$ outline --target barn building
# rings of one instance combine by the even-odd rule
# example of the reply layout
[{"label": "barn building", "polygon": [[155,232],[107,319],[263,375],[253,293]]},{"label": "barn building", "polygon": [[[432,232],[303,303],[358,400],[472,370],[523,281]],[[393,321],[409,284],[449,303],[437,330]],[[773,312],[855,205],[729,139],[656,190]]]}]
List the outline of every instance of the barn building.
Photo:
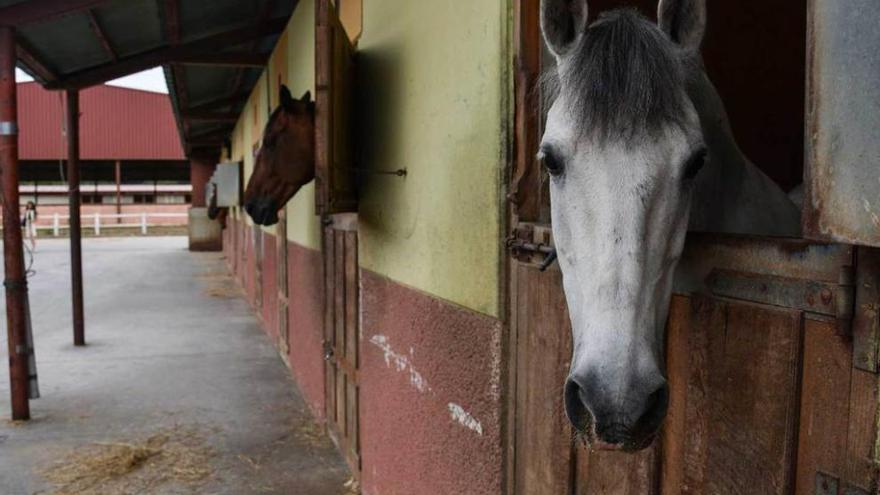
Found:
[{"label": "barn building", "polygon": [[[81,178],[82,212],[87,217],[99,213],[110,216],[107,221],[114,223],[122,220],[111,216],[121,214],[166,213],[186,214],[192,201],[193,188],[190,179],[190,163],[185,156],[168,97],[164,94],[104,85],[83,90],[81,98],[82,139],[81,144]],[[38,206],[40,226],[51,228],[54,214],[67,215],[68,207],[65,162],[67,158],[67,144],[64,126],[65,99],[61,93],[43,89],[36,81],[18,84],[20,135],[19,149],[21,164],[20,203],[32,201]],[[187,217],[150,218],[150,222],[185,224]]]}]

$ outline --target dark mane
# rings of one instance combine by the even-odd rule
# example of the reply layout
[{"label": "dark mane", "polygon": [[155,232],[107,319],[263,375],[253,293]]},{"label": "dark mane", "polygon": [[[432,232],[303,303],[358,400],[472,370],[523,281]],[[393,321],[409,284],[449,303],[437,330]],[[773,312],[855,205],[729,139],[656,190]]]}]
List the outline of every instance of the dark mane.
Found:
[{"label": "dark mane", "polygon": [[634,10],[622,9],[602,14],[598,20],[588,28],[580,43],[563,63],[558,72],[560,91],[564,92],[574,117],[583,130],[605,141],[612,138],[630,139],[641,132],[656,130],[671,123],[680,125],[684,114],[685,61],[676,47],[655,24]]}]

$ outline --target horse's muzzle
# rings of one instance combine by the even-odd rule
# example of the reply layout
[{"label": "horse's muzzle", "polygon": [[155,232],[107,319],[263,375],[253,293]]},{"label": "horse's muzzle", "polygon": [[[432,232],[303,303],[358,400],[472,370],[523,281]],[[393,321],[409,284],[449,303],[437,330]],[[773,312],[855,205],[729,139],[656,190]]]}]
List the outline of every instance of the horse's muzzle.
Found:
[{"label": "horse's muzzle", "polygon": [[248,202],[245,206],[245,210],[256,224],[265,226],[269,226],[277,224],[279,220],[278,213],[278,209],[275,201],[269,198],[261,198]]}]

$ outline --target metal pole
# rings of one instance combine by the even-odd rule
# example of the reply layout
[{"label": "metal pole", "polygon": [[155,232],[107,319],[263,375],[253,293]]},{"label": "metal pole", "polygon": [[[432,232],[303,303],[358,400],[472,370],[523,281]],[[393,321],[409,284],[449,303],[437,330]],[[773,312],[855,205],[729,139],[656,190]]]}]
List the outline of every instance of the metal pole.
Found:
[{"label": "metal pole", "polygon": [[[117,215],[121,215],[122,211],[121,188],[121,161],[117,160],[115,163],[116,194],[116,211]],[[117,216],[117,224],[122,223],[122,218]]]},{"label": "metal pole", "polygon": [[68,158],[67,169],[69,188],[69,221],[71,261],[73,321],[74,346],[85,346],[85,340],[83,302],[83,287],[81,245],[81,215],[79,144],[79,92],[75,90],[67,90],[67,116]]},{"label": "metal pole", "polygon": [[0,163],[3,197],[3,234],[7,325],[11,390],[12,420],[30,420],[28,381],[28,368],[27,321],[25,304],[27,293],[27,283],[24,271],[24,262],[19,200],[19,173],[17,133],[17,101],[15,77],[16,51],[15,29],[7,26],[0,26]]}]

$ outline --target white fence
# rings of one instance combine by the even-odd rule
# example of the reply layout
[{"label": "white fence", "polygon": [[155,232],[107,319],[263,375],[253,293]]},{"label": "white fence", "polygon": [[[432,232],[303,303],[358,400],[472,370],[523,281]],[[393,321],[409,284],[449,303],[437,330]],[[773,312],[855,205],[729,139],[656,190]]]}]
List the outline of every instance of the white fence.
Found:
[{"label": "white fence", "polygon": [[[142,235],[146,235],[151,227],[165,227],[186,226],[188,221],[188,213],[144,213],[116,214],[99,213],[89,214],[82,214],[81,219],[82,228],[92,227],[96,236],[100,235],[102,230],[125,228],[139,228]],[[52,224],[48,226],[44,225],[37,225],[38,231],[50,231],[54,237],[59,237],[63,227],[69,229],[69,215],[63,215],[56,213],[51,216]],[[181,222],[150,223],[149,219],[181,219]]]}]

